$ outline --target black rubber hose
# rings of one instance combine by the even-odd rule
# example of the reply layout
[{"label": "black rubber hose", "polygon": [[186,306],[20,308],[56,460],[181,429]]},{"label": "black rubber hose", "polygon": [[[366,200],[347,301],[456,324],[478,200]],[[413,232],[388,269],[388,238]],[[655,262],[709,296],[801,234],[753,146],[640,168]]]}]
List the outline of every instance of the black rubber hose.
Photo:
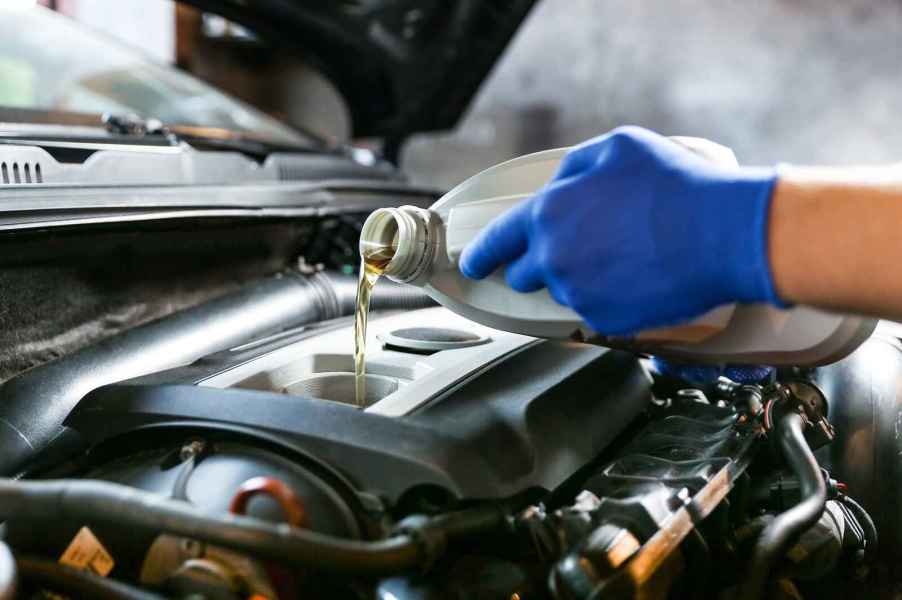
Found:
[{"label": "black rubber hose", "polygon": [[16,597],[17,589],[17,568],[15,560],[9,546],[0,540],[0,600],[12,600]]},{"label": "black rubber hose", "polygon": [[872,558],[876,555],[879,543],[878,532],[875,524],[872,518],[862,505],[852,498],[842,493],[839,497],[840,502],[846,505],[852,512],[863,529],[866,543],[865,552],[867,557]]},{"label": "black rubber hose", "polygon": [[16,562],[23,580],[34,582],[49,589],[78,597],[102,600],[164,600],[164,597],[118,581],[62,565],[52,561],[29,558],[21,558]]},{"label": "black rubber hose", "polygon": [[[353,314],[357,279],[349,276],[319,274],[304,276],[297,273],[287,273],[250,284],[236,292],[151,322],[104,340],[57,360],[32,369],[0,385],[0,475],[13,476],[19,474],[34,457],[51,447],[41,458],[48,463],[57,462],[79,450],[79,441],[72,431],[62,427],[63,422],[81,398],[94,389],[115,382],[189,364],[203,357],[293,326],[302,325]],[[374,310],[394,308],[422,308],[435,303],[421,289],[381,282],[374,290],[372,305]]]},{"label": "black rubber hose", "polygon": [[752,556],[749,573],[743,584],[740,596],[741,600],[756,600],[762,597],[771,574],[779,561],[804,532],[818,521],[825,508],[827,493],[821,470],[804,436],[804,422],[800,414],[789,411],[780,418],[775,427],[778,443],[785,460],[800,483],[801,501],[790,509],[778,515],[765,527],[757,541]]},{"label": "black rubber hose", "polygon": [[188,504],[118,484],[88,480],[24,481],[0,480],[0,519],[71,520],[82,522],[106,523],[122,528],[154,533],[163,532],[206,542],[288,565],[337,572],[373,575],[395,574],[431,562],[441,553],[448,539],[470,536],[505,524],[503,512],[495,507],[477,507],[429,520],[416,529],[377,541],[350,540],[236,515],[211,515]]}]

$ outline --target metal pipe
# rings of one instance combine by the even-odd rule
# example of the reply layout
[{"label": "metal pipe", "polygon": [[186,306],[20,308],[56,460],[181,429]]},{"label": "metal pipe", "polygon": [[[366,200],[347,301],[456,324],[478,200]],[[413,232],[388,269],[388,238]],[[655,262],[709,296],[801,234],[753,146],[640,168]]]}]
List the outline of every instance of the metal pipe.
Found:
[{"label": "metal pipe", "polygon": [[827,494],[826,486],[819,466],[804,436],[805,423],[801,415],[793,411],[787,411],[777,422],[775,430],[782,455],[800,483],[801,501],[791,508],[775,517],[764,529],[759,537],[753,552],[748,576],[742,586],[740,597],[744,600],[756,600],[762,597],[771,574],[779,561],[804,532],[817,522],[824,510]]},{"label": "metal pipe", "polygon": [[865,537],[865,552],[866,556],[873,559],[876,555],[879,542],[878,530],[870,514],[865,510],[863,506],[854,499],[842,493],[839,497],[839,501],[847,506],[856,518],[862,529]]},{"label": "metal pipe", "polygon": [[[370,305],[371,310],[389,310],[416,309],[431,305],[436,303],[421,288],[398,283],[383,276],[374,289]],[[339,315],[350,315],[354,313],[356,304],[357,279],[328,272],[322,272],[313,276],[321,281],[334,295],[336,304],[335,309]]]},{"label": "metal pipe", "polygon": [[[288,327],[330,319],[353,313],[355,286],[353,277],[319,274],[309,277],[288,273],[255,282],[236,292],[143,325],[21,374],[0,386],[0,448],[0,475],[16,475],[36,456],[53,443],[55,452],[64,455],[75,447],[77,438],[63,426],[64,420],[84,395],[101,386],[155,372],[190,364],[204,356],[230,348]],[[372,309],[425,307],[434,303],[426,294],[381,284],[374,294]]]}]

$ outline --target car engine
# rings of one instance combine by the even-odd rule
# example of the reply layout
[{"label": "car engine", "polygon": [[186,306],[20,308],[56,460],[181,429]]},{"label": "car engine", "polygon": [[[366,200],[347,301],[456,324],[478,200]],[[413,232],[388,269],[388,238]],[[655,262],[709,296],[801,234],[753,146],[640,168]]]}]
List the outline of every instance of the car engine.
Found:
[{"label": "car engine", "polygon": [[[284,96],[305,113],[320,92],[343,99],[340,112],[313,110],[309,119],[349,121],[355,145],[294,131],[176,69],[152,62],[38,7],[4,7],[6,97],[0,118],[0,598],[274,600],[447,600],[786,599],[902,598],[902,461],[902,328],[889,324],[849,327],[841,341],[865,341],[853,352],[823,327],[799,327],[753,305],[730,335],[753,340],[762,321],[794,343],[799,332],[820,334],[830,351],[807,362],[842,359],[824,366],[691,364],[645,355],[639,338],[604,338],[622,349],[515,334],[472,322],[436,304],[421,290],[382,278],[371,300],[365,403],[355,401],[353,319],[362,224],[375,209],[433,207],[444,191],[409,181],[396,165],[410,136],[453,129],[536,2],[321,2],[188,0],[246,31],[222,46],[231,60],[247,50],[249,70],[268,71],[267,63],[320,70],[328,88],[260,85],[261,95]],[[558,138],[555,112],[543,104],[521,101],[505,108],[535,131],[501,153],[541,146]],[[505,185],[466,188],[502,203],[534,193],[552,173],[496,169]],[[449,229],[423,221],[422,247],[436,248]],[[207,17],[178,10],[177,19],[207,30]],[[760,348],[735,361],[779,360]],[[699,360],[726,360],[717,344]],[[424,250],[407,280],[428,264]],[[515,87],[537,87],[519,76]]]},{"label": "car engine", "polygon": [[8,579],[17,567],[26,588],[112,598],[378,598],[384,600],[447,598],[832,598],[863,589],[892,589],[892,572],[881,559],[876,521],[891,553],[897,529],[895,471],[881,473],[873,457],[888,456],[896,442],[877,435],[894,415],[902,355],[893,332],[880,331],[850,358],[819,369],[688,367],[595,346],[537,339],[482,327],[433,304],[426,295],[387,281],[377,285],[371,317],[366,409],[354,405],[352,318],[355,284],[352,275],[293,269],[138,327],[24,372],[0,387],[4,450],[0,468],[15,478],[0,481],[0,512],[6,523],[3,570]]}]

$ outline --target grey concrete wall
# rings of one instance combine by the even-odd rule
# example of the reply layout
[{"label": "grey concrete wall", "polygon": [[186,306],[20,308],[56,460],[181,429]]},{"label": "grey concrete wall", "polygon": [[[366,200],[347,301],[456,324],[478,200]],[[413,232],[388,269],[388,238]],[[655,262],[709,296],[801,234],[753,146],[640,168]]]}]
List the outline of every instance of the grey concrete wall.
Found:
[{"label": "grey concrete wall", "polygon": [[764,164],[779,162],[843,164],[902,160],[902,1],[882,0],[541,0],[489,79],[458,129],[451,134],[418,136],[404,148],[403,163],[417,181],[447,187],[489,165],[526,152],[578,142],[623,123],[639,124],[668,134],[701,135],[733,147],[742,162]]}]

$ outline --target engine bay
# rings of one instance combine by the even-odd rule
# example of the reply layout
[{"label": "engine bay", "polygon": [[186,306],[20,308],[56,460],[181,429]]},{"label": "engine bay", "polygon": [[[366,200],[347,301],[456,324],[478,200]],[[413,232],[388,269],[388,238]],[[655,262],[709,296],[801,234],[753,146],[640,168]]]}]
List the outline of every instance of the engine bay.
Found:
[{"label": "engine bay", "polygon": [[[781,172],[743,170],[732,150],[706,140],[621,129],[583,144],[597,154],[547,149],[625,117],[667,131],[725,132],[742,154],[777,140],[753,116],[757,96],[774,124],[776,92],[758,83],[733,89],[734,64],[699,80],[694,55],[734,57],[725,47],[759,35],[766,21],[741,21],[739,35],[696,11],[682,11],[703,30],[678,26],[656,6],[588,21],[585,39],[659,65],[645,82],[638,71],[572,60],[580,36],[578,6],[558,2],[565,18],[529,17],[536,2],[190,2],[169,3],[178,68],[150,60],[130,47],[155,29],[144,4],[132,8],[142,38],[122,44],[61,17],[83,2],[46,1],[4,7],[6,92],[0,114],[0,599],[371,600],[702,600],[902,598],[902,461],[902,326],[828,309],[836,305],[780,295],[772,272],[769,202]],[[870,14],[824,12],[829,29],[793,5],[805,25],[781,45],[778,28],[766,27],[768,81],[819,82],[798,87],[808,96],[830,76],[829,62],[811,61],[809,38],[860,51]],[[528,202],[506,252],[483,251],[484,277],[467,268],[464,251],[492,219]],[[789,221],[788,238],[829,263],[825,249],[858,246],[808,222],[819,208]],[[622,215],[576,211],[571,194],[624,201]],[[659,300],[688,300],[698,292],[706,313],[686,323]],[[737,184],[752,203],[688,203]],[[526,21],[549,28],[526,53],[519,27]],[[509,276],[519,254],[540,266],[517,284]],[[496,60],[515,53],[532,65],[505,76]],[[790,150],[826,147],[817,136],[795,134]],[[584,301],[552,285],[566,255],[568,284]],[[512,87],[508,97],[480,87],[488,74]],[[651,329],[628,327],[625,312],[649,313]],[[686,56],[658,54],[675,30]],[[792,101],[789,122],[818,123]],[[521,153],[446,190],[456,177]],[[621,269],[601,279],[589,256]],[[365,285],[377,280],[366,331]],[[640,237],[652,261],[630,262]],[[210,85],[248,87],[238,100]],[[677,161],[680,146],[711,162]],[[524,236],[539,221],[554,236]],[[616,110],[636,92],[646,101]],[[669,77],[679,62],[690,78]],[[854,68],[861,52],[836,64]],[[845,144],[855,156],[871,145]],[[457,135],[445,136],[472,109]],[[628,296],[644,282],[649,296]],[[629,86],[607,86],[625,73]],[[552,212],[538,209],[558,193]],[[837,111],[820,111],[828,126]]]},{"label": "engine bay", "polygon": [[[88,598],[115,587],[123,597],[288,598],[744,598],[838,597],[852,589],[884,590],[893,580],[878,551],[876,523],[886,522],[871,484],[849,470],[850,444],[872,444],[847,417],[831,425],[851,395],[868,393],[874,402],[891,403],[888,387],[879,392],[861,371],[861,353],[879,351],[884,362],[901,365],[898,346],[871,340],[845,361],[823,368],[737,369],[699,383],[636,354],[570,342],[542,340],[476,325],[402,286],[377,286],[371,317],[367,407],[354,406],[351,276],[286,272],[240,291],[145,325],[27,372],[4,385],[3,423],[22,435],[22,450],[7,452],[2,468],[20,478],[0,482],[6,536],[26,585],[38,590],[80,587]],[[53,411],[22,411],[56,377],[85,394],[61,394]],[[229,323],[244,333],[212,340]],[[267,310],[268,328],[247,320]],[[187,361],[184,344],[198,346]]]}]

